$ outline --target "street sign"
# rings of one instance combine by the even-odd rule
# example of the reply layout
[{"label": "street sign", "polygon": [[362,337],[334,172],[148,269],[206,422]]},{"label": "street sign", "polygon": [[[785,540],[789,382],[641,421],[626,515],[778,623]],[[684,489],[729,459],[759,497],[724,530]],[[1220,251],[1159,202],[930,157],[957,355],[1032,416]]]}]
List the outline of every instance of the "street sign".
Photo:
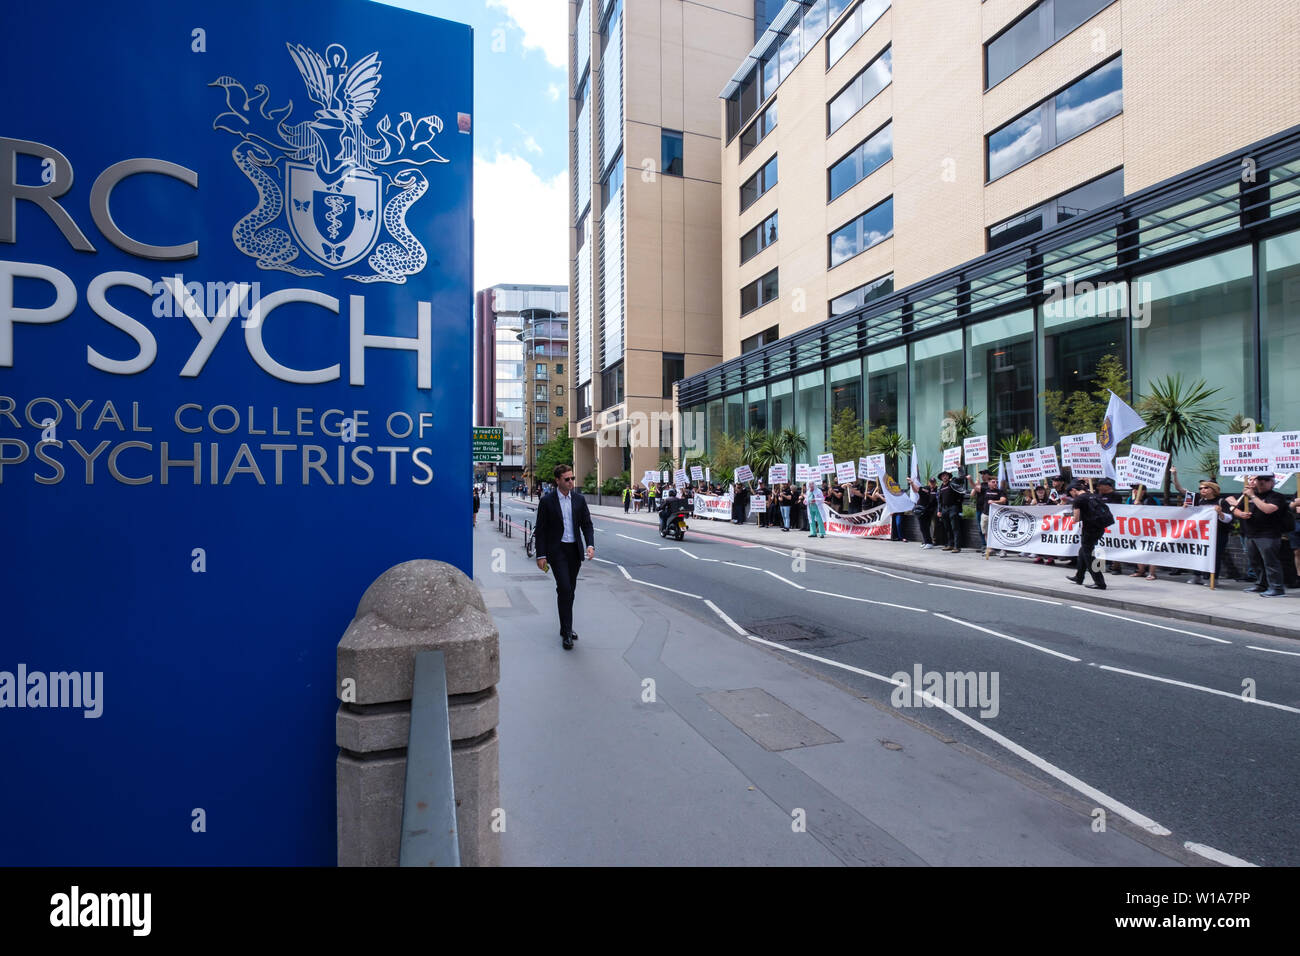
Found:
[{"label": "street sign", "polygon": [[484,427],[474,426],[473,431],[473,462],[495,462],[499,463],[503,461],[504,427]]}]

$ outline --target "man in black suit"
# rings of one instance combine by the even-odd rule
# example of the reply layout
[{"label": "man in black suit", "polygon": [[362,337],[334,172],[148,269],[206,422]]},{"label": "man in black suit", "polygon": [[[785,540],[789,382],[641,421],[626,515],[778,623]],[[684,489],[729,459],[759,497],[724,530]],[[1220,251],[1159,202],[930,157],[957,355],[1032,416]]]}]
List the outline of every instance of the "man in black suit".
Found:
[{"label": "man in black suit", "polygon": [[584,537],[587,544],[585,558],[594,558],[594,531],[585,498],[574,487],[574,473],[571,465],[563,464],[555,467],[556,489],[543,497],[539,503],[534,537],[537,547],[537,562],[539,569],[545,571],[549,568],[554,572],[561,637],[564,649],[571,649],[578,636],[572,629],[572,611],[577,578],[583,558],[581,541]]}]

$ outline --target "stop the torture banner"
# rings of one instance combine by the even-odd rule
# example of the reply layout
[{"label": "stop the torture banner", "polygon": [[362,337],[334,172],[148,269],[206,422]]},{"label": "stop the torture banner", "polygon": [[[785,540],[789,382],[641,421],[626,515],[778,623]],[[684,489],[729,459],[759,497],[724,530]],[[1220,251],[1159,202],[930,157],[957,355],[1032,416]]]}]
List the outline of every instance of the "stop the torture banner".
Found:
[{"label": "stop the torture banner", "polygon": [[[1216,536],[1219,532],[1217,516],[1213,507],[1182,508],[1109,505],[1116,522],[1103,534],[1095,552],[1097,557],[1111,560],[1212,572],[1214,568]],[[1074,557],[1079,551],[1080,531],[1069,506],[1039,506],[1025,507],[992,505],[989,510],[988,545],[991,550],[1011,550],[1056,557]]]}]

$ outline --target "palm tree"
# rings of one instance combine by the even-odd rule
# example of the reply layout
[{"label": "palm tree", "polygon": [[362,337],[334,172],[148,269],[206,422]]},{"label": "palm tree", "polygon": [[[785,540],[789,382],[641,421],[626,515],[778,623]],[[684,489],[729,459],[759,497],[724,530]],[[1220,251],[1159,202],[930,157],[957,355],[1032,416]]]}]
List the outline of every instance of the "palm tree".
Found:
[{"label": "palm tree", "polygon": [[[1209,387],[1204,380],[1184,384],[1182,372],[1148,384],[1148,393],[1139,399],[1136,410],[1148,424],[1133,437],[1138,443],[1154,443],[1160,450],[1169,454],[1171,463],[1178,454],[1210,444],[1216,437],[1224,422],[1224,410],[1210,405],[1210,399],[1222,389]],[[1166,501],[1169,494],[1171,476],[1166,469],[1163,491]]]},{"label": "palm tree", "polygon": [[757,475],[765,481],[771,465],[781,462],[781,454],[777,447],[776,436],[764,430],[752,429],[746,436],[746,462]]},{"label": "palm tree", "polygon": [[886,458],[886,471],[904,483],[906,477],[898,475],[898,468],[900,457],[913,451],[913,443],[896,432],[882,425],[868,433],[868,454],[884,454]]},{"label": "palm tree", "polygon": [[1033,433],[1027,429],[1023,429],[1018,434],[1004,438],[998,442],[996,449],[996,457],[995,462],[989,464],[991,468],[995,464],[1000,466],[1005,462],[1010,460],[1012,453],[1031,449],[1036,447],[1036,439]]},{"label": "palm tree", "polygon": [[794,481],[795,464],[798,457],[807,453],[809,448],[808,439],[791,427],[783,430],[775,440],[775,449],[780,456],[782,461],[788,462],[790,467],[790,480]]}]

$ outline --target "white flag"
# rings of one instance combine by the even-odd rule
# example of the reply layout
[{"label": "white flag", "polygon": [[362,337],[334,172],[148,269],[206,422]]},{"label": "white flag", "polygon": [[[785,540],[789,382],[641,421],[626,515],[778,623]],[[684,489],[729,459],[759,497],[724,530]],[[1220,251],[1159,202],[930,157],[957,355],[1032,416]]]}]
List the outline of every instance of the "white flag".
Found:
[{"label": "white flag", "polygon": [[1106,475],[1112,478],[1117,478],[1114,462],[1115,453],[1120,442],[1130,435],[1145,427],[1145,422],[1133,409],[1112,391],[1103,423],[1098,432],[1098,444],[1102,451]]},{"label": "white flag", "polygon": [[914,484],[913,488],[909,490],[909,495],[914,502],[919,499],[919,494],[916,489],[920,487],[919,464],[919,457],[915,449],[911,455],[911,467],[910,474],[911,480]]},{"label": "white flag", "polygon": [[1005,459],[999,458],[998,472],[997,476],[999,487],[1004,488],[1010,487],[1007,484],[1007,478],[1005,464]]}]

